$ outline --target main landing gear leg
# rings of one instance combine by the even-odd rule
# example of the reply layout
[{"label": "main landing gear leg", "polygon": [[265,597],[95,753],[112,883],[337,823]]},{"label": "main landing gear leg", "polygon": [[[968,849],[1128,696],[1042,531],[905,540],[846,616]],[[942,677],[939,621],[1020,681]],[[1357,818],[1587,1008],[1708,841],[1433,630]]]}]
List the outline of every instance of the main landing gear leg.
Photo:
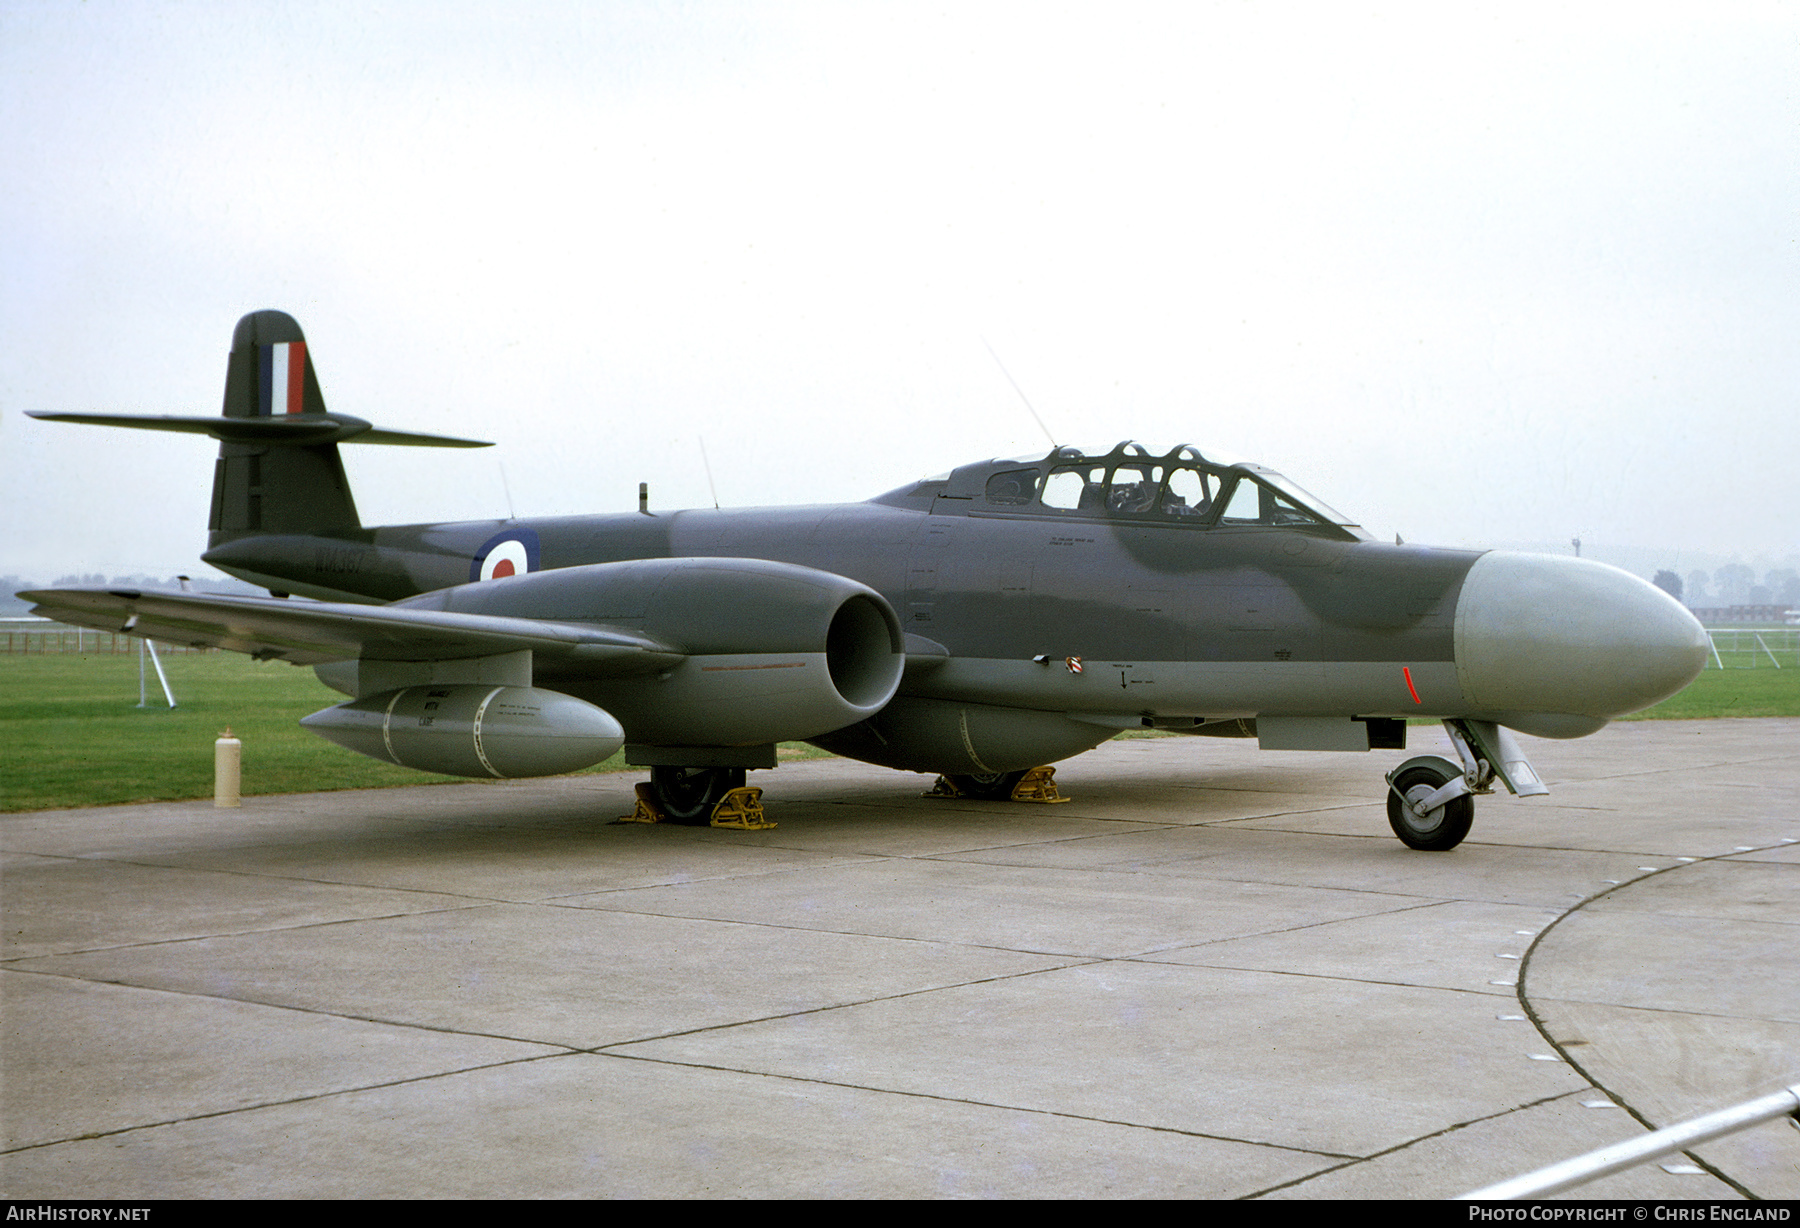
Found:
[{"label": "main landing gear leg", "polygon": [[705,825],[710,819],[712,811],[731,789],[745,787],[746,771],[741,768],[702,768],[655,766],[651,769],[650,788],[668,821],[685,825]]},{"label": "main landing gear leg", "polygon": [[765,819],[760,800],[762,789],[745,785],[746,771],[742,768],[698,768],[653,766],[650,782],[636,785],[637,803],[634,813],[620,821],[721,827],[745,830],[763,830],[777,826]]}]

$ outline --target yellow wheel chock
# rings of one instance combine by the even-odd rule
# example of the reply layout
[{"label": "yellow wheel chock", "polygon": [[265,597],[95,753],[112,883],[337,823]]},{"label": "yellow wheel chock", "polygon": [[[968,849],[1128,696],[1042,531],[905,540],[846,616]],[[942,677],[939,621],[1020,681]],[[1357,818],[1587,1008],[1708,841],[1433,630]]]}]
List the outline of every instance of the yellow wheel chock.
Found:
[{"label": "yellow wheel chock", "polygon": [[668,821],[667,817],[661,810],[649,783],[643,782],[635,785],[636,805],[633,813],[615,820],[618,823],[660,823]]},{"label": "yellow wheel chock", "polygon": [[713,828],[728,828],[740,830],[766,830],[775,828],[777,824],[766,819],[761,801],[762,791],[760,787],[745,786],[729,790],[714,808],[710,824]]},{"label": "yellow wheel chock", "polygon": [[[762,789],[758,787],[739,787],[731,790],[715,805],[710,822],[711,827],[741,830],[766,830],[775,828],[777,824],[766,819],[761,801]],[[635,785],[636,803],[633,814],[620,817],[616,823],[662,823],[671,821],[659,806],[651,785],[645,782]]]},{"label": "yellow wheel chock", "polygon": [[1029,770],[1013,789],[1010,800],[1017,802],[1028,802],[1055,804],[1067,802],[1071,799],[1060,794],[1054,779],[1054,766],[1040,766]]},{"label": "yellow wheel chock", "polygon": [[[1027,771],[1015,785],[1008,799],[1014,802],[1053,804],[1068,802],[1073,799],[1061,795],[1054,780],[1055,768],[1051,766],[1039,766]],[[920,796],[926,798],[952,799],[966,796],[949,778],[939,775],[930,790]]]}]

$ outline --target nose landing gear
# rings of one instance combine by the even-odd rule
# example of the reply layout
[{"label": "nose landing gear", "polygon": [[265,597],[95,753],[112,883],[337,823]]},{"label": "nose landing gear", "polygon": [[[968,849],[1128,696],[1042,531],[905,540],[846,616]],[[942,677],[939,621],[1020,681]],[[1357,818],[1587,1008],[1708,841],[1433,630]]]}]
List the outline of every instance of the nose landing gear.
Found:
[{"label": "nose landing gear", "polygon": [[1509,731],[1491,722],[1453,717],[1442,722],[1461,761],[1461,766],[1437,755],[1411,758],[1388,775],[1387,809],[1391,828],[1407,847],[1427,851],[1448,851],[1463,842],[1473,822],[1473,795],[1491,793],[1496,778],[1517,796],[1537,796],[1549,793]]}]

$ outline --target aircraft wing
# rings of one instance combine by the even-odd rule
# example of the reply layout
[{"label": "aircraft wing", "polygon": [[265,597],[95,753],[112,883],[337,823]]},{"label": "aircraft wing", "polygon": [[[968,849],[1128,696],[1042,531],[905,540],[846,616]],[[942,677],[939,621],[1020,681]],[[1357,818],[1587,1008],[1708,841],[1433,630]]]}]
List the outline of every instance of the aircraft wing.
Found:
[{"label": "aircraft wing", "polygon": [[33,612],[72,625],[131,634],[172,644],[231,649],[261,659],[280,659],[303,665],[349,660],[422,661],[468,659],[528,649],[542,657],[573,663],[592,676],[626,676],[659,672],[679,663],[685,655],[641,634],[594,625],[402,608],[193,593],[96,587],[22,592],[18,595],[35,603]]}]

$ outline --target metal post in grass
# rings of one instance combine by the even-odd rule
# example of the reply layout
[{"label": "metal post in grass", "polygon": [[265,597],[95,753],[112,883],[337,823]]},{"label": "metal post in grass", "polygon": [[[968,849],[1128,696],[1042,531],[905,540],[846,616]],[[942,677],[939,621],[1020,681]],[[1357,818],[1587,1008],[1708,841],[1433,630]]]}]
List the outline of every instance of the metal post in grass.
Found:
[{"label": "metal post in grass", "polygon": [[142,708],[147,706],[145,683],[144,658],[147,653],[157,675],[170,709],[176,708],[177,704],[152,641],[147,638],[140,638],[139,645],[140,700],[137,707]]},{"label": "metal post in grass", "polygon": [[235,808],[241,806],[241,740],[234,736],[228,726],[215,741],[215,808]]}]

